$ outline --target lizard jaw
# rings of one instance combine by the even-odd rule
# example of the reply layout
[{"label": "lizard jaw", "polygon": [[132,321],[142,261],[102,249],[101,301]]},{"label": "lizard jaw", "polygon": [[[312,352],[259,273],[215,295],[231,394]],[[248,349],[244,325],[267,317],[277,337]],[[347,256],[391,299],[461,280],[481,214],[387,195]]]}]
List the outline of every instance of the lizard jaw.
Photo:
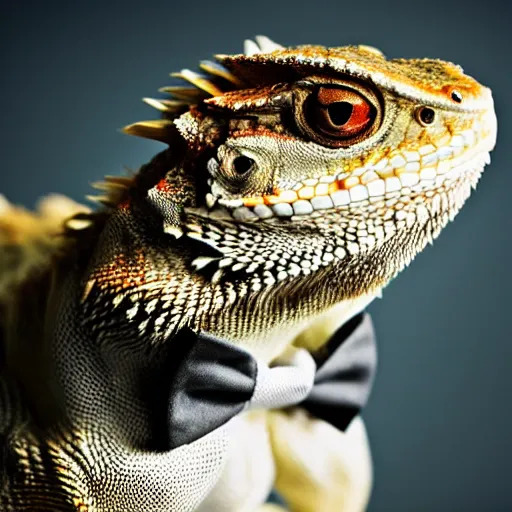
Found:
[{"label": "lizard jaw", "polygon": [[[360,168],[348,173],[306,179],[279,193],[265,196],[228,199],[214,195],[215,189],[206,194],[206,204],[209,210],[220,205],[225,215],[239,221],[255,221],[279,218],[290,218],[295,221],[305,216],[319,217],[324,211],[361,206],[368,202],[373,203],[402,196],[408,196],[413,199],[421,195],[428,199],[436,191],[449,188],[465,178],[466,173],[471,181],[478,179],[485,166],[490,163],[490,151],[495,143],[491,135],[472,147],[467,147],[474,139],[474,135],[469,130],[452,138],[452,144],[437,149],[431,144],[422,147],[416,152],[404,152],[404,156],[400,155],[384,158],[372,165]],[[219,164],[212,158],[208,163],[210,170]]]}]

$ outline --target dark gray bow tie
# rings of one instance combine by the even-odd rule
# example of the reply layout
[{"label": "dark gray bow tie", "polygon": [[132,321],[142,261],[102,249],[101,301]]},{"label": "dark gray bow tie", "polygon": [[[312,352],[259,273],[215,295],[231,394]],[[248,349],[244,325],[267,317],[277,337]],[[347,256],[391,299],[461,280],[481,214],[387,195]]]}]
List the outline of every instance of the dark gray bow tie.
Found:
[{"label": "dark gray bow tie", "polygon": [[316,369],[309,355],[301,349],[285,365],[269,367],[258,362],[249,352],[226,341],[204,333],[195,333],[189,329],[183,329],[177,336],[181,338],[172,342],[190,347],[179,364],[172,380],[168,408],[168,430],[171,449],[190,443],[224,424],[243,410],[253,408],[276,408],[299,404],[316,417],[322,418],[343,431],[368,400],[376,365],[375,335],[369,314],[362,313],[352,318],[334,334],[321,351],[314,355]]}]

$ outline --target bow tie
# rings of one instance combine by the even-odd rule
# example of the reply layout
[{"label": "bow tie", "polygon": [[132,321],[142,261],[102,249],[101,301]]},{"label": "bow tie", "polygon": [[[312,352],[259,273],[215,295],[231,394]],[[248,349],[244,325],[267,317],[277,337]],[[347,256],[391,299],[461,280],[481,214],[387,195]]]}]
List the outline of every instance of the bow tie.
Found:
[{"label": "bow tie", "polygon": [[375,334],[369,314],[360,313],[338,329],[318,353],[312,355],[304,349],[293,349],[271,366],[259,362],[246,350],[224,340],[203,332],[196,333],[188,328],[182,329],[171,342],[182,347],[188,347],[177,366],[171,385],[167,414],[170,448],[175,448],[192,442],[221,426],[242,411],[260,408],[280,408],[299,404],[314,416],[325,420],[341,430],[345,429],[366,403],[369,395],[376,366]]}]

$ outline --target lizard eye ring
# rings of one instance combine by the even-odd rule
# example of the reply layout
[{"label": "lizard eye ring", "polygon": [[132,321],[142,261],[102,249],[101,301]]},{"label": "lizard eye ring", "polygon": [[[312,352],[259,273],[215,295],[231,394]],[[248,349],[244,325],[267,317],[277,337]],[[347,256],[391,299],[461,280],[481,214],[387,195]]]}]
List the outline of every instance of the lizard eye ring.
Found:
[{"label": "lizard eye ring", "polygon": [[296,120],[299,127],[308,137],[325,146],[336,148],[341,147],[346,147],[363,140],[375,132],[379,126],[382,115],[382,108],[380,102],[375,94],[367,88],[355,83],[338,81],[340,82],[320,84],[311,91],[299,90],[296,106]]}]

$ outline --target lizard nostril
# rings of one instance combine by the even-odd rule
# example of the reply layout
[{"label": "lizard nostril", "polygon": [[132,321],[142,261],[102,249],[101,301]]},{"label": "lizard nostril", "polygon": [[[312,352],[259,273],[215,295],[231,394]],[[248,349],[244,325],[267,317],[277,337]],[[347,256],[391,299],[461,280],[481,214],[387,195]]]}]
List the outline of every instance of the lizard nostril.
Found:
[{"label": "lizard nostril", "polygon": [[254,160],[248,157],[242,155],[235,158],[232,163],[233,169],[237,174],[242,175],[248,172],[252,168],[254,164]]},{"label": "lizard nostril", "polygon": [[452,100],[458,103],[461,103],[463,98],[461,93],[459,91],[455,90],[453,92],[452,90],[451,96]]}]

